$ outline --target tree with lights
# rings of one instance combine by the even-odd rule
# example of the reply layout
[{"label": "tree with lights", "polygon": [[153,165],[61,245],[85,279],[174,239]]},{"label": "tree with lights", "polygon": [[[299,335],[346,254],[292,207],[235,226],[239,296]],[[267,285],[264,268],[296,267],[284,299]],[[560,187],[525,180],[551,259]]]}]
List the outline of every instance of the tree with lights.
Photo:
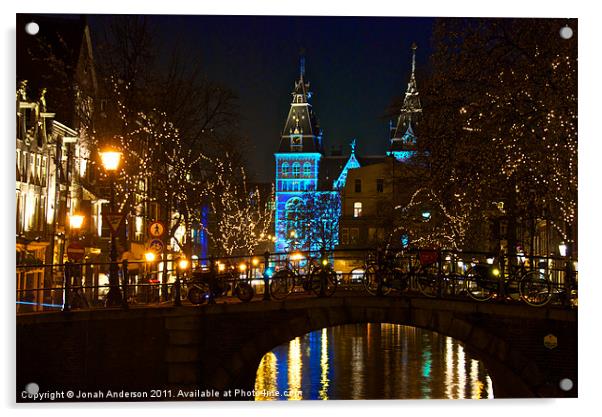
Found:
[{"label": "tree with lights", "polygon": [[253,253],[258,244],[267,236],[272,224],[273,212],[269,204],[273,201],[273,189],[270,195],[261,195],[258,187],[252,188],[248,186],[244,168],[235,165],[227,155],[223,159],[203,157],[215,175],[206,185],[205,194],[208,198],[214,218],[210,225],[205,225],[213,245],[217,248],[218,254],[231,255]]},{"label": "tree with lights", "polygon": [[[430,181],[432,190],[454,219],[471,219],[463,246],[478,247],[479,226],[496,211],[508,220],[507,250],[512,253],[518,241],[516,230],[519,225],[529,229],[532,237],[535,220],[545,219],[566,242],[573,242],[576,222],[577,196],[577,96],[576,39],[562,39],[558,32],[567,21],[556,19],[440,19],[435,26],[434,36],[433,73],[425,87],[424,116],[421,129],[422,156],[430,167]],[[570,21],[571,26],[576,30],[576,21]]]},{"label": "tree with lights", "polygon": [[339,192],[334,191],[332,192],[305,192],[302,198],[303,204],[296,221],[295,239],[297,242],[297,249],[310,250],[314,250],[324,248],[328,250],[332,249],[339,243],[338,231],[339,227],[338,222],[338,217],[341,210],[341,197]]}]

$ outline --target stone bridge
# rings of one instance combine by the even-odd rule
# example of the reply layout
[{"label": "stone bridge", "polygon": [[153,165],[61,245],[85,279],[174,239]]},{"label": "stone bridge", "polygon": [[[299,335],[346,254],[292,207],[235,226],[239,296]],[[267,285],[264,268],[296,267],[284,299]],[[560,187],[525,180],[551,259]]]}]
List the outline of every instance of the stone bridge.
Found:
[{"label": "stone bridge", "polygon": [[[458,340],[476,357],[483,361],[492,379],[495,397],[577,397],[577,312],[558,308],[534,308],[530,306],[419,298],[348,296],[328,298],[292,298],[282,301],[193,306],[94,310],[23,315],[17,318],[17,401],[21,400],[21,391],[28,382],[37,382],[42,390],[76,390],[88,391],[107,390],[148,391],[153,389],[190,390],[253,389],[257,368],[263,355],[275,347],[314,330],[337,325],[357,323],[394,323],[431,330]],[[559,381],[569,377],[575,384],[567,393],[559,388]],[[557,346],[543,345],[546,335],[555,335]]]}]

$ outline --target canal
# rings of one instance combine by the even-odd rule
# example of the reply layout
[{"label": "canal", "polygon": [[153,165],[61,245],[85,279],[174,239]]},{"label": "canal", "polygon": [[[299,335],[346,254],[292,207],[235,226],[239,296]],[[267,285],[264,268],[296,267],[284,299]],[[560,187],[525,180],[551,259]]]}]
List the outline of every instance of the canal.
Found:
[{"label": "canal", "polygon": [[470,355],[459,342],[451,338],[429,331],[402,325],[373,323],[344,325],[314,331],[275,348],[264,356],[258,368],[255,385],[256,400],[292,400],[311,399],[315,400],[372,399],[428,399],[493,398],[492,382],[482,362]]}]

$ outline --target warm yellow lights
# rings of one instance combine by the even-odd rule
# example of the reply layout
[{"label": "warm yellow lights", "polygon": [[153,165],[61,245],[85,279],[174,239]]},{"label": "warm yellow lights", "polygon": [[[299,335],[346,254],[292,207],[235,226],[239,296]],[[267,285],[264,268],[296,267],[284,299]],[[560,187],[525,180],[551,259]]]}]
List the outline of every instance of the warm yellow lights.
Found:
[{"label": "warm yellow lights", "polygon": [[83,224],[84,220],[84,215],[73,214],[69,216],[69,224],[71,229],[73,230],[77,230],[81,228]]},{"label": "warm yellow lights", "polygon": [[146,252],[144,255],[146,261],[149,262],[153,262],[156,258],[156,257],[155,253],[151,251],[152,252]]},{"label": "warm yellow lights", "polygon": [[189,265],[189,261],[185,258],[181,258],[178,263],[180,270],[185,270],[187,269]]},{"label": "warm yellow lights", "polygon": [[296,261],[303,259],[303,255],[299,252],[296,252],[292,254],[290,258],[291,260]]},{"label": "warm yellow lights", "polygon": [[226,267],[226,265],[222,263],[218,263],[218,271],[222,272],[225,271]]},{"label": "warm yellow lights", "polygon": [[121,152],[112,150],[107,150],[99,152],[102,162],[104,168],[108,171],[116,171],[119,166],[122,154]]},{"label": "warm yellow lights", "polygon": [[259,259],[257,258],[253,258],[252,261],[252,265],[254,266],[258,266],[259,264]]},{"label": "warm yellow lights", "polygon": [[322,261],[322,265],[324,266],[328,265],[328,261],[327,259],[323,259]]},{"label": "warm yellow lights", "polygon": [[492,270],[492,274],[497,277],[500,275],[500,270],[497,268],[493,268]]},{"label": "warm yellow lights", "polygon": [[244,263],[240,263],[239,266],[238,265],[240,271],[242,272],[246,271],[247,267],[246,263],[242,262]]}]

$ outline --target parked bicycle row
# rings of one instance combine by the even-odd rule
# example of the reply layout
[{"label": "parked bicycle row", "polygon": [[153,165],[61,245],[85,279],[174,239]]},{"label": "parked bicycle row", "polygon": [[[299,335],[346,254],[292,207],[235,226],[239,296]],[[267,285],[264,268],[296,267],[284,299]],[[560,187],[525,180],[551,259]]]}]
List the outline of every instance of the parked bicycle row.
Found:
[{"label": "parked bicycle row", "polygon": [[[292,294],[303,294],[329,298],[338,291],[364,291],[374,296],[401,295],[421,295],[427,297],[455,298],[462,297],[480,301],[519,301],[536,307],[556,302],[568,306],[577,306],[577,281],[576,264],[566,259],[517,256],[512,258],[481,253],[471,254],[438,250],[392,251],[365,250],[353,252],[299,252],[202,260],[176,275],[174,269],[169,280],[163,278],[170,275],[148,270],[146,274],[129,274],[127,264],[119,269],[119,284],[128,304],[158,304],[186,300],[195,305],[214,302],[218,297],[232,297],[247,303],[258,295],[265,299],[283,300]],[[69,268],[61,267],[66,285],[17,291],[18,312],[60,309],[66,301],[75,308],[103,308],[109,285],[87,279],[86,270],[94,269],[94,265],[72,264]]]}]

